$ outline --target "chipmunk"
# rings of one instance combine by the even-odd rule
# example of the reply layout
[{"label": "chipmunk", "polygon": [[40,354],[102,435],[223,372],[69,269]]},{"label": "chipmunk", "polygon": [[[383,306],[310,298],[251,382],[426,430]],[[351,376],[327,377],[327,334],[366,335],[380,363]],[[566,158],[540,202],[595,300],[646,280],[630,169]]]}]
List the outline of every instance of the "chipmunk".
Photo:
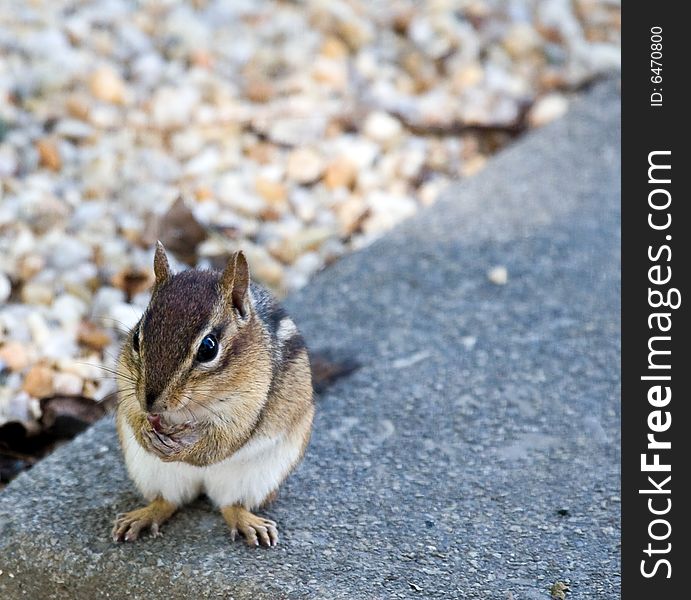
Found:
[{"label": "chipmunk", "polygon": [[158,536],[160,526],[180,507],[204,492],[219,509],[230,529],[232,541],[241,533],[249,545],[275,546],[278,540],[277,523],[249,512],[273,500],[279,486],[301,460],[310,437],[314,410],[310,365],[304,342],[293,321],[262,287],[251,281],[245,254],[237,252],[230,259],[223,273],[194,269],[172,274],[163,245],[158,241],[154,261],[155,282],[150,303],[137,325],[128,335],[118,359],[117,376],[119,395],[116,423],[128,473],[149,504],[143,508],[117,516],[112,533],[114,541],[135,541],[144,528]]}]

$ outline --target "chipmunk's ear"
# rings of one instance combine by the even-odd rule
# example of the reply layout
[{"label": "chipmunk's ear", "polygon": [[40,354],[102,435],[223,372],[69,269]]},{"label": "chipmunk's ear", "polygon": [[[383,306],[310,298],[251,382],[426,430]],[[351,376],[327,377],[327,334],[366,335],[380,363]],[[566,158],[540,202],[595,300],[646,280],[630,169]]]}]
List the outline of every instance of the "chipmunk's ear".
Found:
[{"label": "chipmunk's ear", "polygon": [[223,294],[232,306],[239,314],[241,318],[245,319],[250,313],[249,289],[250,277],[248,264],[244,254],[241,250],[231,255],[221,280],[221,286]]},{"label": "chipmunk's ear", "polygon": [[170,279],[172,275],[166,253],[163,244],[159,241],[157,241],[154,259],[155,287],[158,287]]}]

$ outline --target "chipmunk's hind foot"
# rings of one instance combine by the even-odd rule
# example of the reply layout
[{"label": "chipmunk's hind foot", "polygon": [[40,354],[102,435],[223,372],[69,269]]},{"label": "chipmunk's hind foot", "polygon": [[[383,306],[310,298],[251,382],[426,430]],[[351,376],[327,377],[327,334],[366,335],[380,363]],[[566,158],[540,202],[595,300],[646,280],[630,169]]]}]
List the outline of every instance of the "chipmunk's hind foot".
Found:
[{"label": "chipmunk's hind foot", "polygon": [[231,540],[235,540],[238,534],[243,535],[247,544],[254,547],[261,545],[267,547],[275,547],[278,541],[278,530],[274,521],[255,515],[241,506],[234,505],[222,508],[221,511],[224,518],[231,530]]},{"label": "chipmunk's hind foot", "polygon": [[172,516],[176,510],[176,506],[160,498],[157,498],[145,507],[130,512],[118,514],[111,534],[114,541],[119,542],[123,541],[127,542],[134,541],[139,537],[140,532],[146,529],[150,530],[152,537],[157,537],[160,533],[160,525]]}]

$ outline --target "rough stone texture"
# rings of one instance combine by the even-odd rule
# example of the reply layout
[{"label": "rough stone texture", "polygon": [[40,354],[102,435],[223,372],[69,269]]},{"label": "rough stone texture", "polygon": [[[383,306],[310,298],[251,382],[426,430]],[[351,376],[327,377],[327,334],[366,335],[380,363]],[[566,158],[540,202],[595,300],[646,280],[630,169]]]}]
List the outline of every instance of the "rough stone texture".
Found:
[{"label": "rough stone texture", "polygon": [[[275,550],[252,549],[231,541],[219,514],[201,499],[166,525],[164,537],[119,546],[108,539],[113,515],[140,503],[124,471],[109,418],[14,481],[0,497],[0,597],[5,598],[382,598],[425,597],[547,599],[554,581],[571,583],[570,599],[615,598],[620,594],[619,567],[619,264],[619,92],[616,82],[596,86],[565,118],[503,152],[481,175],[454,188],[447,198],[364,251],[347,257],[287,303],[313,348],[331,348],[356,358],[364,366],[320,397],[313,439],[305,460],[267,513],[280,523],[281,540]],[[492,284],[486,273],[496,266],[507,267],[506,285]]]}]

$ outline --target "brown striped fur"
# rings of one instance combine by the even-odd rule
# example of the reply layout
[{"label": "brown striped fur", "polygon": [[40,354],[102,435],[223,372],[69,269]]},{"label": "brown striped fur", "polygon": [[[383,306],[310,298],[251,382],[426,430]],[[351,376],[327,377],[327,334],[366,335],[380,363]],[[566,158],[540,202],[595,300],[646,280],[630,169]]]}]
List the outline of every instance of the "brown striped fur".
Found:
[{"label": "brown striped fur", "polygon": [[[198,466],[210,465],[226,459],[252,439],[284,435],[300,446],[299,463],[309,440],[314,412],[309,358],[301,337],[291,324],[286,328],[286,314],[264,289],[251,282],[245,256],[240,251],[232,256],[224,273],[189,269],[173,276],[163,247],[158,243],[154,264],[156,279],[150,303],[140,321],[125,341],[118,362],[118,381],[120,392],[117,419],[119,435],[123,442],[123,423],[128,422],[140,446],[169,462],[179,461]],[[184,443],[167,457],[155,452],[156,429],[151,418],[159,418],[164,431],[182,431]],[[199,343],[210,332],[219,340],[219,357],[207,364],[196,360]],[[135,347],[135,334],[138,338],[138,352]],[[275,490],[263,500],[269,501]]]}]

